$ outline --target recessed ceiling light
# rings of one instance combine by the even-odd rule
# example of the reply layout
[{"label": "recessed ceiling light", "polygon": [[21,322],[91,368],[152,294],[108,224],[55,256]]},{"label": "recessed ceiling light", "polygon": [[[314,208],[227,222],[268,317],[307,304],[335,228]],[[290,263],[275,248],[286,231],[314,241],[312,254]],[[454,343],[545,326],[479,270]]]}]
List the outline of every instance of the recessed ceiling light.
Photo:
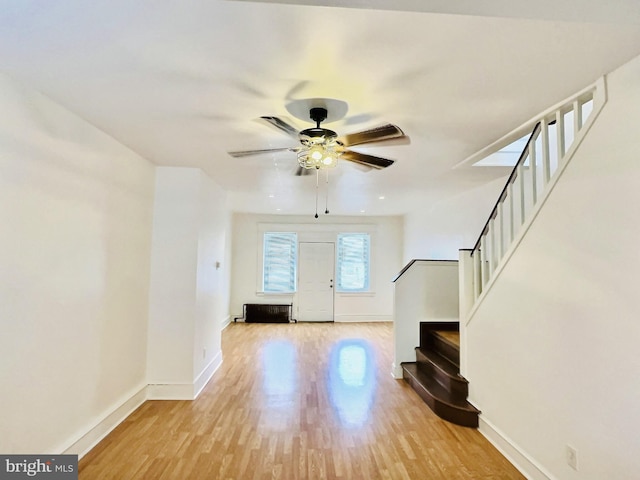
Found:
[{"label": "recessed ceiling light", "polygon": [[380,200],[384,200],[385,198],[385,196],[380,196],[378,197]]},{"label": "recessed ceiling light", "polygon": [[274,198],[275,196],[273,194],[269,194],[268,197],[269,198]]},{"label": "recessed ceiling light", "polygon": [[276,211],[281,211],[281,208],[276,208]]},{"label": "recessed ceiling light", "polygon": [[365,213],[365,210],[360,210],[360,213]]}]

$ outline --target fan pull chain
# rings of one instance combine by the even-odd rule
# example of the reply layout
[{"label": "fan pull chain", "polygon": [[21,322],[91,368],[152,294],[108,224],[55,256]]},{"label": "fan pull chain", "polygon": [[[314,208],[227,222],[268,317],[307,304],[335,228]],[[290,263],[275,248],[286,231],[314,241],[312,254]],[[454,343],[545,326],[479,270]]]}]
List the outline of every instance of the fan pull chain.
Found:
[{"label": "fan pull chain", "polygon": [[325,209],[325,214],[329,214],[328,206],[329,186],[329,170],[326,170],[326,190]]},{"label": "fan pull chain", "polygon": [[318,205],[319,185],[319,169],[316,169],[316,200],[315,217],[317,220],[318,216]]}]

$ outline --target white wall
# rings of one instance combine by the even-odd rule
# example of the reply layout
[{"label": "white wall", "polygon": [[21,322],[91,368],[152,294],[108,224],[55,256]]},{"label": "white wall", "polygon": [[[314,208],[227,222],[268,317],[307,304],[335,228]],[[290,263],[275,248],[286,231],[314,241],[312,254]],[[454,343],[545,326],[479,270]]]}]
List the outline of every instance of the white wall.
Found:
[{"label": "white wall", "polygon": [[[466,248],[472,248],[477,240],[507,179],[508,172],[503,178],[498,179],[454,197],[440,201],[427,211],[418,202],[413,210],[404,215],[404,229],[403,262],[405,264],[414,259],[447,260],[458,260],[458,250]],[[462,167],[466,168],[493,168],[491,167]]]},{"label": "white wall", "polygon": [[[640,123],[640,57],[608,76],[609,100],[520,245],[473,316],[467,328],[467,376],[470,381],[470,400],[482,410],[481,429],[536,478],[581,479],[635,479],[640,471],[638,400],[640,396],[640,378],[638,286],[640,231],[638,208],[640,201],[640,147],[637,127]],[[566,444],[578,450],[578,473],[567,465],[565,457]]]},{"label": "white wall", "polygon": [[0,385],[0,453],[60,453],[69,447],[86,432],[132,398],[137,399],[145,383],[146,336],[153,188],[153,168],[149,163],[86,122],[34,92],[0,74],[0,224]]},{"label": "white wall", "polygon": [[221,346],[221,331],[228,318],[228,263],[226,234],[229,223],[225,192],[198,168],[158,167],[156,175],[156,192],[154,210],[151,280],[149,303],[149,321],[147,377],[152,398],[194,398],[222,361]]},{"label": "white wall", "polygon": [[149,384],[191,384],[193,371],[193,341],[195,333],[194,322],[196,303],[197,258],[199,217],[198,188],[199,173],[197,169],[161,167],[156,172],[151,275],[149,306],[149,326],[147,360],[147,378]]},{"label": "white wall", "polygon": [[371,321],[382,320],[391,321],[393,317],[393,279],[401,269],[402,233],[402,217],[351,217],[329,216],[316,219],[303,216],[257,215],[236,213],[233,217],[233,266],[231,280],[231,311],[233,316],[241,316],[243,303],[294,303],[295,311],[295,298],[291,295],[265,295],[259,292],[261,288],[261,272],[262,232],[272,228],[278,231],[298,231],[300,240],[311,241],[336,241],[336,233],[350,231],[371,231],[371,273],[372,277],[371,294],[335,294],[335,321]]},{"label": "white wall", "polygon": [[193,380],[197,394],[222,361],[221,340],[221,332],[230,320],[229,311],[231,252],[230,232],[231,228],[231,214],[228,208],[227,193],[222,189],[204,173],[200,171],[199,186],[199,221],[200,227],[198,239],[194,349],[193,350]]}]

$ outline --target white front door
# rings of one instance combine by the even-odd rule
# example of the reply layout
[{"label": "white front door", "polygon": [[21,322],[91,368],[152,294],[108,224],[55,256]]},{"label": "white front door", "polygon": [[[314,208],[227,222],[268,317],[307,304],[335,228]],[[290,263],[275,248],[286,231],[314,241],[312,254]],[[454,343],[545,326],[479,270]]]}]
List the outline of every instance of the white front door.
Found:
[{"label": "white front door", "polygon": [[298,306],[297,321],[334,321],[334,243],[308,242],[300,242],[299,247],[298,293]]}]

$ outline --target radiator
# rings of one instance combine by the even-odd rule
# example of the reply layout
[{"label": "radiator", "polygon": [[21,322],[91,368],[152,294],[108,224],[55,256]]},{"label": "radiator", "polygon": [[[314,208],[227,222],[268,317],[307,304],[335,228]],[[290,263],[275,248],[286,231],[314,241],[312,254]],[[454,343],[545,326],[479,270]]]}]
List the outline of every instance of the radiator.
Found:
[{"label": "radiator", "polygon": [[251,303],[243,305],[243,313],[242,317],[234,317],[234,323],[239,319],[243,318],[246,323],[290,323],[291,321],[298,322],[292,318],[292,304],[258,304]]}]

